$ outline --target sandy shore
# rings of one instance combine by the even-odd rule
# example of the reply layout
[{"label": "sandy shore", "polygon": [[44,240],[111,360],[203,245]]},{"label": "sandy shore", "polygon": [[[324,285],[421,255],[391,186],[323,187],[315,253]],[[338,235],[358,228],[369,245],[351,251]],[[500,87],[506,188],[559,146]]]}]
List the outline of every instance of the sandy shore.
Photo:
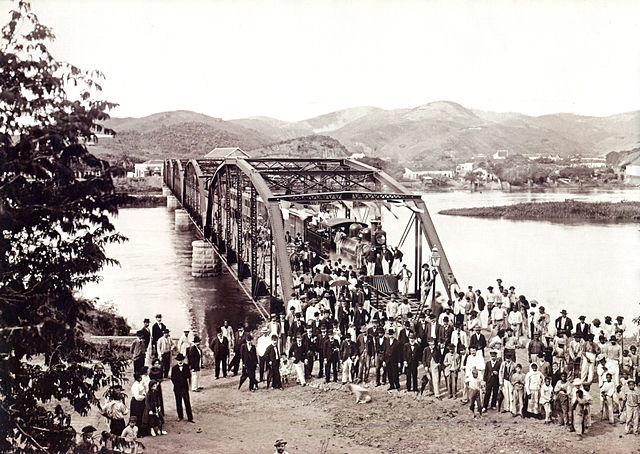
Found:
[{"label": "sandy shore", "polygon": [[[149,453],[193,452],[198,453],[271,453],[275,439],[283,438],[288,441],[287,450],[291,453],[403,453],[407,452],[542,453],[640,453],[640,436],[624,435],[623,424],[611,425],[599,422],[600,407],[597,398],[593,409],[594,423],[588,435],[581,440],[560,425],[546,425],[541,421],[517,418],[491,411],[481,419],[474,419],[467,405],[462,405],[459,399],[424,397],[418,400],[412,392],[387,393],[386,386],[372,387],[373,402],[358,405],[349,390],[338,383],[324,384],[324,380],[312,379],[307,387],[299,387],[292,378],[284,390],[266,390],[263,382],[257,392],[248,392],[248,383],[238,392],[239,376],[216,380],[212,369],[202,371],[201,382],[204,389],[191,395],[195,424],[177,420],[171,382],[166,380],[162,385],[166,408],[166,428],[168,435],[141,439]],[[89,422],[101,430],[108,430],[105,419],[95,410],[85,418],[75,417],[73,423],[78,429]],[[404,375],[400,382],[404,389]]]}]

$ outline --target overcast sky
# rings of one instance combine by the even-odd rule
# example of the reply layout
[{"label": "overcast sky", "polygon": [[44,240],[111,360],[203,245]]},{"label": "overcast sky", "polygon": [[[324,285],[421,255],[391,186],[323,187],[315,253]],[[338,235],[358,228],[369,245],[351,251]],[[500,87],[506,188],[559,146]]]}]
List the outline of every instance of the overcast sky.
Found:
[{"label": "overcast sky", "polygon": [[[640,0],[471,1],[435,0],[431,1],[369,0],[354,1],[298,0],[258,1],[156,0],[152,1],[32,0],[33,8],[43,23],[53,28],[57,38],[52,48],[56,56],[86,69],[99,69],[106,74],[105,98],[120,104],[113,116],[141,116],[162,111],[187,109],[226,119],[264,115],[286,120],[299,120],[343,108],[366,105],[388,108],[412,107],[438,100],[450,100],[472,108],[497,111],[516,111],[534,115],[563,112],[600,116],[640,109]],[[13,2],[0,0],[3,24]]]}]

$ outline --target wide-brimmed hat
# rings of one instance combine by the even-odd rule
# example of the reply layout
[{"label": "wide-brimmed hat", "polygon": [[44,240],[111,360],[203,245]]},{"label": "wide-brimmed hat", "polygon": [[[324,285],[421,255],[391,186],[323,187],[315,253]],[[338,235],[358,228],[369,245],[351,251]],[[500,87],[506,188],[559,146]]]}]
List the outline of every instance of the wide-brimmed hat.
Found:
[{"label": "wide-brimmed hat", "polygon": [[275,447],[286,446],[287,442],[283,439],[279,439],[275,441],[274,445]]}]

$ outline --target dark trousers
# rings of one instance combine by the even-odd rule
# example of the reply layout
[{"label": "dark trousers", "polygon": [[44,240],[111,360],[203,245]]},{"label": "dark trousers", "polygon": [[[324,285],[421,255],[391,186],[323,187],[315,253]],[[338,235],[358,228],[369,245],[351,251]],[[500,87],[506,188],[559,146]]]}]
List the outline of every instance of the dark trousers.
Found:
[{"label": "dark trousers", "polygon": [[141,373],[143,366],[144,368],[145,360],[145,354],[142,354],[141,356],[134,359],[133,364],[134,369],[134,373]]},{"label": "dark trousers", "polygon": [[226,356],[215,357],[215,374],[216,378],[219,378],[220,370],[221,366],[222,368],[222,372],[224,377],[228,376],[227,375],[227,356],[225,355]]},{"label": "dark trousers", "polygon": [[275,363],[270,365],[267,378],[267,389],[271,385],[275,389],[281,389],[282,385],[279,367],[279,360]]},{"label": "dark trousers", "polygon": [[400,389],[399,378],[399,371],[398,364],[394,362],[390,363],[392,364],[388,364],[386,369],[390,387],[390,389]]},{"label": "dark trousers", "polygon": [[407,391],[413,391],[417,393],[418,391],[417,376],[418,378],[418,366],[408,365],[406,372],[407,373],[406,378],[406,383]]},{"label": "dark trousers", "polygon": [[229,370],[233,372],[234,375],[237,375],[240,363],[240,353],[239,351],[235,353],[235,354],[229,365]]},{"label": "dark trousers", "polygon": [[387,373],[386,368],[383,367],[383,364],[384,360],[382,356],[383,355],[377,355],[376,360],[376,384],[385,383],[386,383],[387,379]]},{"label": "dark trousers", "polygon": [[260,382],[264,381],[264,376],[266,365],[266,359],[264,356],[260,356],[262,357],[259,357],[259,378]]},{"label": "dark trousers", "polygon": [[123,429],[124,431],[125,425],[125,420],[123,419],[111,419],[110,422],[110,433],[117,436],[121,436]]},{"label": "dark trousers", "polygon": [[177,414],[179,419],[183,419],[183,401],[187,416],[187,418],[189,421],[193,420],[192,410],[191,409],[189,391],[188,389],[182,390],[174,390],[174,394],[175,394]]},{"label": "dark trousers", "polygon": [[170,352],[166,352],[168,353],[163,353],[161,359],[161,363],[163,378],[168,378],[170,367],[170,362],[171,356]]},{"label": "dark trousers", "polygon": [[323,378],[324,366],[325,359],[323,354],[321,352],[319,355],[319,369],[318,378]]},{"label": "dark trousers", "polygon": [[251,368],[243,367],[242,369],[242,373],[239,384],[238,388],[239,390],[247,378],[249,379],[249,391],[257,389],[257,381],[255,377],[256,367]]},{"label": "dark trousers", "polygon": [[304,367],[305,378],[310,378],[312,373],[314,362],[314,353],[312,352],[308,352],[306,357],[307,361],[307,362]]},{"label": "dark trousers", "polygon": [[327,359],[325,370],[325,382],[330,382],[330,374],[333,370],[333,381],[337,383],[338,371],[337,373],[338,365],[338,359],[337,355],[333,355],[333,356]]},{"label": "dark trousers", "polygon": [[[484,398],[484,403],[483,408],[489,408],[489,403],[491,403],[491,407],[495,407],[497,400],[499,388],[499,383],[497,377],[490,377],[486,385],[486,390]],[[491,402],[489,401],[491,396]]]}]

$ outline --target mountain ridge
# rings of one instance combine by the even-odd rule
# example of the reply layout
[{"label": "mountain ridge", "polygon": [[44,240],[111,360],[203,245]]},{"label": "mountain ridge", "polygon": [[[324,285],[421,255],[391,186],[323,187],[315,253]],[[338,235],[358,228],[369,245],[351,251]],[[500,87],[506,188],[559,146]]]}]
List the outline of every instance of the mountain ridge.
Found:
[{"label": "mountain ridge", "polygon": [[[603,156],[612,151],[629,150],[640,146],[640,111],[632,111],[601,117],[562,113],[532,116],[516,112],[495,112],[468,108],[456,102],[443,100],[423,104],[410,108],[386,109],[370,106],[359,106],[336,111],[299,121],[289,122],[270,117],[260,116],[227,120],[185,110],[162,112],[139,118],[111,118],[104,125],[133,140],[119,146],[135,150],[142,145],[147,152],[145,156],[161,157],[160,153],[180,152],[191,156],[210,146],[239,146],[247,151],[265,148],[277,144],[280,153],[282,143],[298,138],[313,136],[328,136],[338,141],[350,153],[363,152],[368,155],[396,160],[407,163],[421,163],[437,159],[469,159],[475,156],[491,156],[498,150],[508,150],[510,154]],[[316,145],[322,140],[308,139]]]}]

